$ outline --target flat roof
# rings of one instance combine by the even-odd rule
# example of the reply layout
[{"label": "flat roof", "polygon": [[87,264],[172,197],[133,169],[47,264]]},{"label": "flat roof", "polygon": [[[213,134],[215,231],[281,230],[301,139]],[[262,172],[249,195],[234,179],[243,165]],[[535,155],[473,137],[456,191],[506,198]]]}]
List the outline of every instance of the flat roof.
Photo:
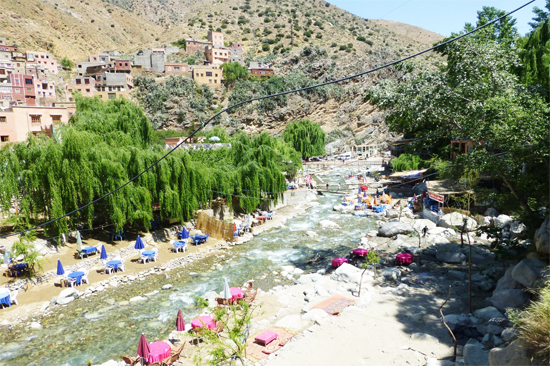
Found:
[{"label": "flat roof", "polygon": [[474,193],[473,190],[464,189],[455,185],[449,180],[433,180],[431,181],[426,181],[426,185],[428,189],[428,191],[444,195],[460,194],[469,193]]}]

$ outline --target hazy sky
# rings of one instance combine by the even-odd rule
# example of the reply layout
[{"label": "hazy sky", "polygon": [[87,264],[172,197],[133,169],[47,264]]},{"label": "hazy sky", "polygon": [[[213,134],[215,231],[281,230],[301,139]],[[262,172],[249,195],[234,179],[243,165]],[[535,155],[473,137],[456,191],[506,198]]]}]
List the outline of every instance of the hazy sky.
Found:
[{"label": "hazy sky", "polygon": [[[478,11],[484,6],[492,6],[498,9],[508,12],[515,9],[528,2],[527,0],[407,0],[325,0],[330,3],[363,18],[393,20],[417,26],[447,36],[454,32],[462,30],[466,21],[475,24]],[[546,0],[537,0],[532,4],[511,15],[517,19],[517,26],[519,33],[523,35],[531,29],[528,24],[534,15],[532,11],[534,7],[544,8]]]}]

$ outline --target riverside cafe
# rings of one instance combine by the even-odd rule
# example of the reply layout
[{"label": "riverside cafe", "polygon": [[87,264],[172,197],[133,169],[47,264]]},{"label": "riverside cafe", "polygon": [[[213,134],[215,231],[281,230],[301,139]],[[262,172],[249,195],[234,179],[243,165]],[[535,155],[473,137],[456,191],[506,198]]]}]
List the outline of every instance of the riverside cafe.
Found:
[{"label": "riverside cafe", "polygon": [[430,181],[425,181],[427,190],[423,208],[423,217],[437,223],[440,215],[449,213],[457,210],[450,207],[455,197],[460,196],[467,195],[467,203],[468,212],[470,209],[470,195],[474,193],[472,190],[463,189],[452,184],[451,180],[434,180]]}]

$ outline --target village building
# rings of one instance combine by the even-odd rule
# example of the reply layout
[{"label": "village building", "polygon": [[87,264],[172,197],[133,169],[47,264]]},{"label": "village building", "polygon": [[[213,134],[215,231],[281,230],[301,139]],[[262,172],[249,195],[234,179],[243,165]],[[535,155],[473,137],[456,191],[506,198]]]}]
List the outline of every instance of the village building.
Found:
[{"label": "village building", "polygon": [[250,75],[255,75],[261,78],[268,78],[274,75],[274,71],[269,64],[267,64],[260,62],[250,62],[248,70]]},{"label": "village building", "polygon": [[211,42],[212,47],[215,48],[224,48],[225,46],[224,41],[224,37],[223,33],[219,32],[215,32],[210,30],[208,33],[207,38],[209,42]]},{"label": "village building", "polygon": [[13,106],[8,109],[0,110],[0,147],[6,143],[26,141],[29,133],[38,134],[59,124],[67,124],[70,118],[75,111],[75,107],[47,107],[25,106]]},{"label": "village building", "polygon": [[368,158],[376,156],[378,156],[380,152],[380,146],[379,144],[371,143],[372,144],[362,145],[356,145],[352,147],[352,150],[357,157],[361,159]]},{"label": "village building", "polygon": [[214,65],[218,66],[224,63],[228,62],[229,58],[228,57],[229,53],[228,50],[224,49],[216,48],[209,48],[205,51],[205,55],[207,60],[210,65]]},{"label": "village building", "polygon": [[186,52],[190,54],[194,54],[197,50],[198,51],[204,52],[210,46],[212,46],[212,42],[196,39],[191,39],[193,38],[189,39],[185,39],[185,48]]},{"label": "village building", "polygon": [[43,65],[45,67],[46,71],[53,74],[57,74],[59,70],[57,61],[49,54],[45,52],[28,51],[26,54],[27,58],[27,63],[32,65],[33,64]]},{"label": "village building", "polygon": [[230,54],[229,58],[229,62],[236,62],[243,66],[245,63],[244,64],[244,59],[242,55],[232,54]]},{"label": "village building", "polygon": [[187,74],[189,71],[189,65],[186,63],[165,63],[165,74]]},{"label": "village building", "polygon": [[228,47],[229,52],[233,55],[241,55],[241,57],[243,53],[242,46],[240,43],[236,43]]},{"label": "village building", "polygon": [[75,94],[78,92],[83,96],[90,97],[94,96],[96,81],[95,79],[89,76],[79,77],[73,79],[73,83],[66,85],[66,97],[68,101],[74,101]]},{"label": "village building", "polygon": [[203,84],[208,85],[212,87],[217,87],[221,86],[223,78],[223,73],[221,69],[211,66],[193,66],[192,73],[193,80],[198,84]]}]

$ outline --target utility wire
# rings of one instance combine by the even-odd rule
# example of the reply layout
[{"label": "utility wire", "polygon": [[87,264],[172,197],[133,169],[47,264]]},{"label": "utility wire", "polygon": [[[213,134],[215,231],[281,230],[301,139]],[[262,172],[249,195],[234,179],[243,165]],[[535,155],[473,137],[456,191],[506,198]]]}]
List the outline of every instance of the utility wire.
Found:
[{"label": "utility wire", "polygon": [[138,174],[122,185],[90,202],[78,208],[63,215],[28,229],[6,235],[0,236],[0,239],[22,234],[26,232],[31,231],[55,222],[63,218],[71,215],[102,200],[125,187],[147,172],[172,153],[180,146],[186,142],[210,123],[210,122],[223,113],[238,107],[244,104],[259,100],[295,93],[320,87],[356,78],[403,62],[457,41],[493,24],[508,16],[533,3],[536,0],[531,0],[523,5],[494,20],[483,25],[468,32],[448,40],[444,42],[403,58],[372,69],[338,79],[297,89],[282,92],[270,95],[252,98],[232,105],[220,111],[212,116],[186,138],[169,151]]}]

